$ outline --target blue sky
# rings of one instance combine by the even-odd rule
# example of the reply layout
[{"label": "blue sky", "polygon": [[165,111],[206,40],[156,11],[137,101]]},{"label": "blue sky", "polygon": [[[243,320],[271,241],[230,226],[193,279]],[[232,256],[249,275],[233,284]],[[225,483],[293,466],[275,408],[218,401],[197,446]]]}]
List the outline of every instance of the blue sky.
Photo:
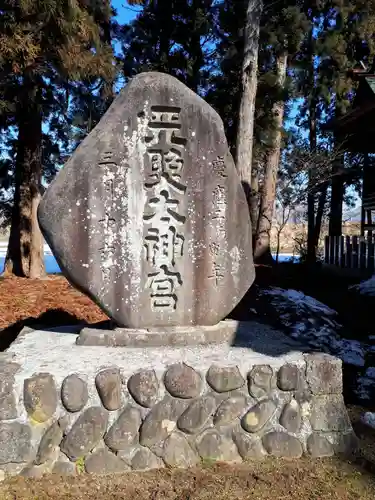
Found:
[{"label": "blue sky", "polygon": [[118,22],[122,24],[127,23],[134,19],[136,15],[141,9],[138,7],[133,6],[129,6],[127,0],[112,0],[112,6],[116,9],[117,13],[117,18]]}]

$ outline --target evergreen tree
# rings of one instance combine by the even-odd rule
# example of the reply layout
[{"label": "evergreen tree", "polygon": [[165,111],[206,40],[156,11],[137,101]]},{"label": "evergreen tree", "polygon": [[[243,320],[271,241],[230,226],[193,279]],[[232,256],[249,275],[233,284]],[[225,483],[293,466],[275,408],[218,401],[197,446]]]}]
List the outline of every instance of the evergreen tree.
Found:
[{"label": "evergreen tree", "polygon": [[[263,86],[267,94],[269,104],[265,114],[269,117],[263,140],[266,145],[263,163],[264,164],[262,189],[259,198],[259,211],[252,219],[256,218],[255,241],[254,255],[256,260],[268,261],[272,260],[270,249],[270,235],[274,211],[276,192],[276,184],[281,153],[285,110],[285,104],[290,96],[288,90],[291,90],[288,77],[288,69],[300,47],[306,27],[306,19],[298,3],[285,0],[266,8],[262,19],[260,59],[263,67],[264,74],[268,76],[267,86]],[[261,94],[256,101],[261,102]]]},{"label": "evergreen tree", "polygon": [[[19,276],[39,277],[44,273],[43,254],[43,240],[37,223],[37,208],[40,197],[44,167],[48,167],[48,162],[43,163],[64,140],[65,118],[69,105],[70,91],[81,78],[94,79],[113,75],[112,52],[111,47],[101,41],[101,27],[94,18],[93,11],[94,2],[82,2],[66,0],[0,0],[0,70],[3,77],[0,84],[1,108],[0,127],[17,135],[11,151],[15,158],[10,165],[13,173],[11,184],[14,190],[12,204],[10,236],[4,271],[5,275],[15,274]],[[42,127],[49,124],[48,141]]]},{"label": "evergreen tree", "polygon": [[[365,7],[364,2],[336,0],[324,0],[311,2],[302,2],[302,7],[309,20],[310,28],[307,32],[303,46],[297,57],[296,80],[304,100],[303,105],[300,110],[299,125],[308,129],[311,154],[315,153],[320,142],[329,143],[330,147],[337,150],[340,146],[334,136],[327,134],[323,127],[326,121],[340,116],[348,110],[355,94],[355,85],[349,76],[348,70],[356,66],[360,60],[368,61],[373,53],[374,2],[367,2]],[[343,170],[345,164],[343,156],[338,158],[331,167],[331,179],[321,184],[316,182],[313,168],[309,171],[310,181],[307,197],[308,231],[308,260],[314,263],[328,192],[331,184],[331,199],[330,230],[331,234],[341,234],[342,216],[342,206],[345,192],[344,185],[345,176],[336,173]]]},{"label": "evergreen tree", "polygon": [[123,55],[123,69],[126,80],[141,71],[160,71],[176,77],[196,92],[204,94],[212,57],[212,44],[214,40],[214,21],[216,9],[212,0],[158,0],[156,1],[142,2],[144,8],[134,21],[129,25],[122,27]]},{"label": "evergreen tree", "polygon": [[248,0],[244,28],[244,39],[241,74],[241,93],[239,115],[236,143],[236,165],[248,202],[250,209],[251,203],[252,166],[253,158],[254,126],[255,118],[255,108],[258,80],[258,56],[259,40],[260,22],[263,9],[263,0]]},{"label": "evergreen tree", "polygon": [[243,53],[244,39],[243,34],[247,3],[247,0],[239,0],[235,2],[232,0],[223,0],[219,5],[216,18],[215,29],[217,40],[214,65],[215,71],[209,76],[208,89],[206,96],[207,101],[213,106],[222,118],[228,142],[233,156],[236,157],[236,144],[241,94],[241,68]]}]

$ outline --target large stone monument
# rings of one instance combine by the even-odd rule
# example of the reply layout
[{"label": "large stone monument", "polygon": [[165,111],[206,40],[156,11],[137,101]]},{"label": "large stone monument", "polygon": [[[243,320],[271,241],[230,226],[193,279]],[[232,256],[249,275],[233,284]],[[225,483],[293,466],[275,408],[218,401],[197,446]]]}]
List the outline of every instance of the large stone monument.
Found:
[{"label": "large stone monument", "polygon": [[82,143],[46,191],[39,208],[40,226],[61,268],[70,281],[96,301],[118,325],[133,328],[165,327],[216,324],[230,313],[254,281],[250,218],[244,193],[228,148],[221,119],[209,105],[175,78],[162,73],[144,73],[135,77],[119,95],[96,127]]},{"label": "large stone monument", "polygon": [[341,360],[311,351],[282,333],[257,322],[222,321],[254,281],[250,223],[245,198],[229,153],[221,120],[211,107],[175,79],[162,74],[148,73],[137,76],[120,94],[94,131],[86,138],[46,192],[39,210],[40,225],[66,277],[100,304],[123,329],[73,327],[25,329],[5,353],[0,354],[0,474],[38,476],[50,472],[61,474],[121,472],[166,467],[198,466],[201,460],[237,462],[272,457],[300,458],[303,454],[317,458],[350,451],[357,444],[343,399]]}]

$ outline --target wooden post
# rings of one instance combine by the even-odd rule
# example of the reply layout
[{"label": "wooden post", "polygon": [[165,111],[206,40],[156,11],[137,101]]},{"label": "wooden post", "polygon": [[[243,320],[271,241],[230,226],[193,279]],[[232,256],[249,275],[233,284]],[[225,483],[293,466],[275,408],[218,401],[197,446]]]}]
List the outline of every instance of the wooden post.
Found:
[{"label": "wooden post", "polygon": [[366,152],[364,155],[363,171],[362,190],[361,196],[362,200],[361,215],[361,236],[363,236],[365,231],[366,219],[365,199],[368,195],[369,187],[370,167],[369,163],[369,154]]},{"label": "wooden post", "polygon": [[344,246],[344,236],[339,236],[339,265],[343,268],[345,267],[345,263]]},{"label": "wooden post", "polygon": [[334,264],[335,256],[335,242],[334,237],[330,236],[329,239],[329,264],[332,265]]},{"label": "wooden post", "polygon": [[334,254],[334,262],[335,266],[339,266],[340,264],[340,236],[334,236],[334,245],[335,249]]},{"label": "wooden post", "polygon": [[330,250],[329,243],[329,235],[325,236],[324,249],[324,256],[325,254],[324,260],[326,264],[329,264],[330,253],[329,250]]},{"label": "wooden post", "polygon": [[368,236],[371,237],[372,237],[373,234],[372,229],[373,224],[372,215],[372,210],[370,209],[371,210],[367,210],[367,223],[369,227],[368,232]]},{"label": "wooden post", "polygon": [[366,269],[366,241],[364,237],[360,237],[359,246],[359,266],[361,270]]},{"label": "wooden post", "polygon": [[353,236],[352,241],[352,268],[357,269],[358,267],[358,238],[357,236]]},{"label": "wooden post", "polygon": [[372,272],[374,272],[375,268],[375,260],[374,262],[375,256],[375,239],[370,231],[369,231],[367,239],[367,269],[371,271]]},{"label": "wooden post", "polygon": [[352,266],[352,248],[351,239],[350,235],[345,237],[346,243],[345,262],[345,267],[347,268],[351,268]]}]

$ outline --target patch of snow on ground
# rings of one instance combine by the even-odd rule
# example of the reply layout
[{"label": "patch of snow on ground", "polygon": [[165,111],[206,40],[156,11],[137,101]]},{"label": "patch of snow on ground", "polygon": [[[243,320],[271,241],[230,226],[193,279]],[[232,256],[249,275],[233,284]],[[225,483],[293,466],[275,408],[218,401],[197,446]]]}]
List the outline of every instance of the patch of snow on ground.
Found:
[{"label": "patch of snow on ground", "polygon": [[302,338],[314,342],[319,338],[319,343],[323,342],[325,337],[336,335],[336,331],[342,327],[333,318],[337,317],[337,312],[310,296],[296,290],[274,287],[262,291],[261,293],[271,298],[272,306],[276,309],[279,314],[279,319],[283,326],[290,330],[290,335],[294,338]]},{"label": "patch of snow on ground", "polygon": [[343,339],[339,333],[342,327],[336,320],[337,312],[314,298],[296,290],[274,287],[264,290],[260,293],[267,296],[270,301],[272,306],[279,314],[279,319],[284,328],[289,331],[290,336],[308,343],[312,347],[330,353],[339,357],[346,363],[358,367],[363,367],[365,364],[365,356],[366,350],[364,345],[359,341],[348,339]]},{"label": "patch of snow on ground", "polygon": [[375,428],[375,413],[369,412],[367,412],[363,415],[362,420],[363,422],[370,427],[372,427],[374,430]]},{"label": "patch of snow on ground", "polygon": [[[375,354],[375,345],[371,345],[375,340],[375,335],[366,342],[345,338],[342,325],[338,323],[338,313],[323,303],[297,290],[272,287],[268,289],[260,289],[258,294],[259,312],[266,317],[270,317],[292,337],[301,341],[314,350],[331,354],[340,358],[347,367],[350,380],[351,389],[359,400],[366,401],[374,401],[375,393],[375,367],[370,365],[368,356]],[[375,275],[373,280],[375,296]]]},{"label": "patch of snow on ground", "polygon": [[372,396],[374,388],[374,380],[370,379],[366,377],[359,376],[356,381],[354,392],[357,398],[362,401],[368,401],[372,399]]},{"label": "patch of snow on ground", "polygon": [[361,367],[365,366],[365,349],[359,341],[343,339],[338,342],[338,348],[336,352],[337,356],[341,358],[343,362],[354,366]]},{"label": "patch of snow on ground", "polygon": [[338,313],[324,304],[310,296],[305,295],[304,293],[293,289],[285,289],[274,287],[263,291],[263,293],[285,299],[294,303],[296,307],[303,307],[304,309],[309,308],[311,311],[324,313],[329,316],[334,316]]},{"label": "patch of snow on ground", "polygon": [[375,275],[372,276],[372,277],[367,280],[360,283],[349,288],[356,290],[362,295],[366,295],[373,296],[375,297]]}]

